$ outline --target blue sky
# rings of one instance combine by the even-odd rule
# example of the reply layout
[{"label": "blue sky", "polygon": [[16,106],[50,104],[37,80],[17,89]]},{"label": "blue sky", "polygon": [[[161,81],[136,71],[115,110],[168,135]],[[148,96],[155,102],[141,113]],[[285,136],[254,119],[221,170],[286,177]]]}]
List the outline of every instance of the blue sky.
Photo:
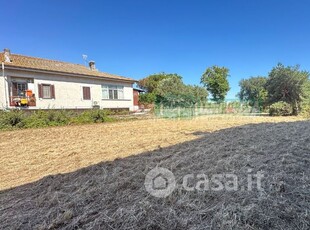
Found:
[{"label": "blue sky", "polygon": [[201,75],[207,67],[214,65],[225,66],[230,69],[230,84],[232,88],[227,97],[234,98],[239,89],[238,85],[239,79],[260,75],[266,76],[273,66],[280,62],[286,65],[300,64],[302,69],[310,70],[310,1],[304,0],[221,0],[208,1],[190,0],[136,0],[87,1],[77,0],[72,1],[58,0],[34,1],[30,0],[10,1],[1,1],[2,10],[1,15],[2,20],[0,40],[1,48],[10,48],[13,53],[59,60],[83,64],[82,54],[87,54],[88,58],[96,61],[96,65],[99,70],[139,79],[158,72],[177,73],[182,76],[185,83],[192,84],[199,84]]}]

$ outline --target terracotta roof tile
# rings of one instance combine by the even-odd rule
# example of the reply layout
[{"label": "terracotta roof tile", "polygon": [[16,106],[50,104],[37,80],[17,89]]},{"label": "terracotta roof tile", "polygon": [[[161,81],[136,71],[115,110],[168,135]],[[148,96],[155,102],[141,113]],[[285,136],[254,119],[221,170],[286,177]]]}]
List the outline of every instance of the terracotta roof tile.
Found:
[{"label": "terracotta roof tile", "polygon": [[[10,54],[11,63],[5,62],[5,66],[10,66],[20,68],[25,68],[29,69],[38,70],[48,71],[62,73],[82,75],[86,76],[102,78],[130,81],[134,82],[134,79],[124,77],[112,74],[91,70],[87,67],[83,65],[59,61],[33,57],[15,54]],[[4,53],[0,53],[0,62],[4,62]]]}]

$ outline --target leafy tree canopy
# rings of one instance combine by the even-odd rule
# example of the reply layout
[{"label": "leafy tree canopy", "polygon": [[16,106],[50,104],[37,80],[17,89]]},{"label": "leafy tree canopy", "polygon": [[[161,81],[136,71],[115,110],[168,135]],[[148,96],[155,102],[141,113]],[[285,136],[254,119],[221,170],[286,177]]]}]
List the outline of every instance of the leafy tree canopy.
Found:
[{"label": "leafy tree canopy", "polygon": [[224,101],[228,91],[230,90],[228,79],[229,73],[229,69],[225,67],[212,66],[212,67],[207,68],[205,72],[202,76],[201,78],[201,82],[207,89],[212,95],[212,100],[219,103]]},{"label": "leafy tree canopy", "polygon": [[303,100],[304,102],[309,104],[310,106],[310,79],[308,79],[303,86],[302,92],[303,90],[302,96],[303,94]]},{"label": "leafy tree canopy", "polygon": [[182,82],[182,77],[176,74],[158,73],[160,74],[155,74],[140,80],[138,84],[140,88],[146,89],[147,93],[145,94],[140,94],[140,103],[151,103],[155,101],[164,105],[165,106],[174,107],[178,106],[185,107],[189,107],[199,103],[204,104],[207,100],[208,93],[205,88],[194,85],[187,85]]},{"label": "leafy tree canopy", "polygon": [[208,94],[207,90],[203,87],[201,87],[197,85],[187,85],[185,91],[188,95],[192,95],[193,98],[195,98],[195,104],[198,103],[205,103],[207,100]]},{"label": "leafy tree canopy", "polygon": [[208,95],[206,90],[202,87],[189,85],[185,85],[182,81],[182,79],[177,76],[171,76],[171,77],[164,79],[160,81],[157,88],[154,92],[156,93],[157,97],[157,102],[169,106],[176,106],[189,107],[195,104],[200,103],[205,103]]},{"label": "leafy tree canopy", "polygon": [[137,84],[140,88],[148,92],[148,93],[152,93],[157,89],[158,85],[162,80],[170,78],[175,78],[175,77],[180,79],[181,81],[182,77],[176,74],[171,74],[161,73],[157,73],[159,74],[154,74],[140,80],[139,81]]},{"label": "leafy tree canopy", "polygon": [[266,81],[267,83],[267,78],[258,76],[259,77],[252,77],[248,79],[242,79],[239,83],[240,88],[240,92],[238,93],[238,97],[239,97],[241,101],[245,101],[249,102],[250,106],[254,106],[257,105],[262,108],[265,106],[267,98],[267,90],[265,89]]},{"label": "leafy tree canopy", "polygon": [[157,95],[161,96],[165,96],[168,93],[176,95],[179,95],[183,93],[185,86],[181,78],[177,75],[172,75],[158,82],[157,88],[153,91]]},{"label": "leafy tree canopy", "polygon": [[305,85],[309,80],[309,73],[305,71],[301,71],[299,65],[293,66],[285,66],[280,63],[272,69],[269,75],[268,79],[266,83],[266,87],[268,94],[268,101],[270,104],[281,101],[285,102],[291,105],[293,113],[293,115],[297,115],[300,109],[300,105],[303,99],[306,95],[305,89]]}]

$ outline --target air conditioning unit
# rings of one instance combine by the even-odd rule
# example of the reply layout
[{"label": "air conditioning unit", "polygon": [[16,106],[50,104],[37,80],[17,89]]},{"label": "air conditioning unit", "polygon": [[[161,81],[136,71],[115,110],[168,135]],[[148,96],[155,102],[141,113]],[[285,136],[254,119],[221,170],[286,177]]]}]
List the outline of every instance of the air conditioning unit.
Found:
[{"label": "air conditioning unit", "polygon": [[95,109],[100,109],[100,105],[99,105],[98,101],[93,101],[93,103],[92,107]]}]

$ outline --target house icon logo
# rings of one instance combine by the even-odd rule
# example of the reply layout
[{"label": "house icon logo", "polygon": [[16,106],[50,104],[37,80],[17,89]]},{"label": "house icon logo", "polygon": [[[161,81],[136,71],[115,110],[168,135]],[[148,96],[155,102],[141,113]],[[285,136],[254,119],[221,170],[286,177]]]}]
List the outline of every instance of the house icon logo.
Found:
[{"label": "house icon logo", "polygon": [[152,195],[156,197],[161,198],[166,197],[172,193],[175,188],[176,185],[175,178],[172,172],[165,168],[157,167],[148,172],[145,178],[145,187],[147,191],[148,192]]},{"label": "house icon logo", "polygon": [[155,178],[153,180],[153,188],[156,189],[166,189],[168,186],[168,179],[163,176],[165,175],[160,174]]}]

